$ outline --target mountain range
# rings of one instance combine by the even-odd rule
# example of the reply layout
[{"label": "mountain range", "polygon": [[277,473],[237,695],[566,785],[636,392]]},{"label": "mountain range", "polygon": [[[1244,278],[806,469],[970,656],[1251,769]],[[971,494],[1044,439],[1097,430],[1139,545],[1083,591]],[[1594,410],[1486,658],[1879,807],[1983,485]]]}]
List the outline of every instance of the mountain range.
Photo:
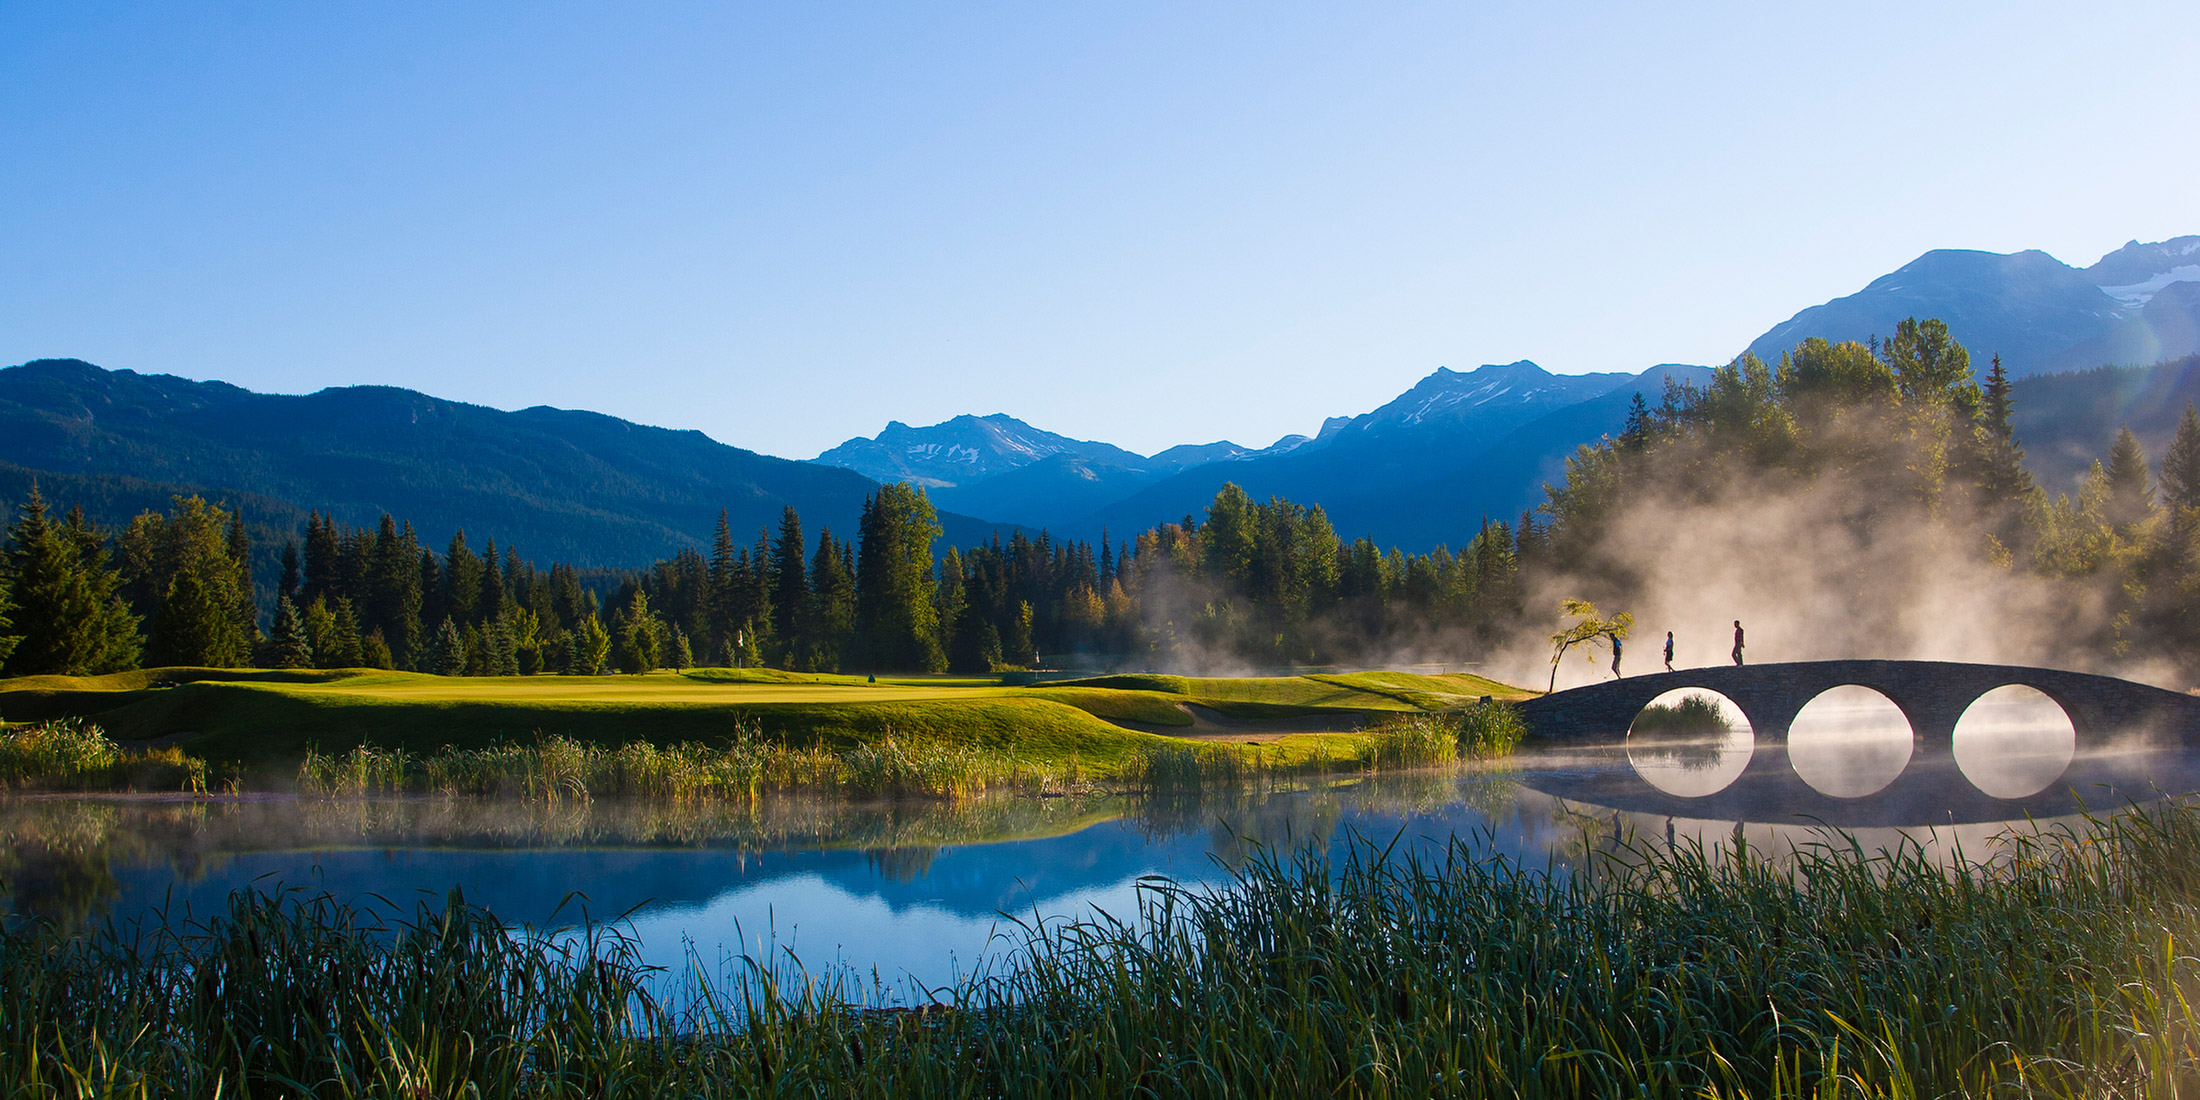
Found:
[{"label": "mountain range", "polygon": [[[183,491],[227,499],[261,533],[295,532],[308,507],[363,525],[385,512],[410,520],[432,541],[456,529],[521,547],[529,556],[600,568],[629,568],[706,542],[722,507],[743,542],[793,504],[813,533],[821,524],[849,537],[866,496],[887,480],[923,484],[941,509],[945,538],[963,546],[1014,528],[1117,537],[1201,511],[1224,483],[1324,507],[1341,534],[1414,549],[1465,544],[1484,517],[1509,519],[1538,502],[1576,448],[1618,431],[1636,394],[1655,404],[1668,382],[1701,383],[1709,367],[1665,363],[1634,373],[1555,375],[1528,361],[1435,371],[1383,406],[1259,448],[1226,441],[1176,446],[1150,456],[1044,431],[1005,414],[960,416],[925,428],[893,422],[874,438],[848,440],[807,463],[766,456],[689,432],[656,428],[589,412],[536,407],[507,412],[378,385],[334,388],[300,396],[260,394],[224,384],[104,369],[76,360],[40,360],[0,370],[0,494],[18,500],[33,479],[112,526]],[[1996,353],[2016,376],[2014,422],[2037,477],[2053,492],[2069,491],[2124,423],[2158,456],[2186,403],[2200,397],[2200,236],[2126,246],[2081,270],[2039,253],[1931,252],[1845,297],[1800,311],[1749,345],[1767,359],[1807,337],[1867,340],[1911,316],[1945,318],[1981,368]]]},{"label": "mountain range", "polygon": [[[851,440],[817,457],[879,478],[927,476],[937,499],[963,513],[1084,536],[1133,530],[1199,511],[1223,483],[1235,482],[1255,495],[1322,503],[1339,530],[1405,546],[1459,545],[1485,516],[1510,519],[1542,499],[1541,485],[1562,479],[1565,458],[1581,445],[1618,431],[1637,392],[1655,404],[1667,380],[1699,384],[1711,373],[1704,367],[1663,363],[1639,374],[1556,375],[1525,361],[1460,372],[1441,368],[1386,405],[1358,417],[1332,417],[1312,440],[1294,436],[1259,451],[1227,442],[1207,445],[1208,461],[1184,464],[1175,448],[1147,459],[1111,446],[1055,436],[1003,415],[961,418],[923,429],[895,423],[875,438]],[[1941,317],[1972,351],[1979,371],[1997,353],[2018,383],[2016,423],[2043,483],[2061,492],[2072,486],[2126,420],[2155,454],[2165,445],[2192,387],[2191,371],[2176,367],[2068,374],[2115,364],[2146,366],[2200,353],[2200,235],[2147,244],[2134,241],[2086,268],[2071,267],[2038,250],[2011,254],[1935,249],[1848,296],[1801,311],[1754,340],[1747,350],[1769,361],[1808,337],[1867,342],[1909,317]],[[980,425],[1015,443],[989,450]]]},{"label": "mountain range", "polygon": [[[432,546],[464,527],[477,545],[485,538],[518,545],[531,556],[589,567],[636,566],[709,541],[721,508],[744,545],[761,527],[776,527],[783,505],[795,505],[813,534],[821,523],[851,538],[865,498],[878,483],[846,469],[773,457],[718,443],[700,432],[662,429],[594,413],[537,407],[507,412],[379,385],[333,388],[302,396],[260,394],[222,383],[104,369],[77,360],[40,360],[0,371],[0,490],[37,476],[54,498],[83,503],[96,521],[112,526],[180,491],[227,499],[280,526],[295,527],[310,507],[350,524],[371,525],[385,512],[413,523]],[[951,540],[988,538],[997,525],[950,514],[941,518]]]},{"label": "mountain range", "polygon": [[1894,323],[1906,317],[1939,317],[1983,364],[1998,353],[2012,377],[2089,368],[2109,364],[2150,364],[2200,353],[2200,235],[2148,244],[2133,241],[2087,268],[2074,268],[2036,249],[2009,254],[1961,250],[1933,250],[1851,295],[1805,309],[1752,342],[1748,350],[1769,361],[1807,337],[1862,341],[1891,332]]}]

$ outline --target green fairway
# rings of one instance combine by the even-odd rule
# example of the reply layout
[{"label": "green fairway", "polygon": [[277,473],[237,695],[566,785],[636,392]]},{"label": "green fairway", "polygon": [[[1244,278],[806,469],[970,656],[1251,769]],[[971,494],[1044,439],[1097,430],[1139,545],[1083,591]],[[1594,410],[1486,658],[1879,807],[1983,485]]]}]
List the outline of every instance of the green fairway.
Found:
[{"label": "green fairway", "polygon": [[[97,677],[30,677],[0,681],[0,717],[15,723],[75,715],[92,719],[116,738],[139,741],[167,738],[199,757],[273,766],[296,760],[312,745],[329,752],[363,744],[418,753],[560,736],[596,743],[724,743],[743,730],[788,743],[843,748],[892,736],[960,745],[1039,764],[1078,764],[1105,773],[1171,739],[1165,732],[1193,725],[1192,703],[1244,720],[1328,714],[1374,716],[1461,706],[1481,694],[1517,695],[1518,691],[1477,678],[1384,673],[1236,679],[1118,676],[1028,687],[1004,686],[997,678],[868,677],[720,669],[638,676],[462,678],[374,670],[300,671],[156,669]],[[1263,749],[1278,763],[1355,757],[1363,738],[1351,733],[1280,733]]]}]

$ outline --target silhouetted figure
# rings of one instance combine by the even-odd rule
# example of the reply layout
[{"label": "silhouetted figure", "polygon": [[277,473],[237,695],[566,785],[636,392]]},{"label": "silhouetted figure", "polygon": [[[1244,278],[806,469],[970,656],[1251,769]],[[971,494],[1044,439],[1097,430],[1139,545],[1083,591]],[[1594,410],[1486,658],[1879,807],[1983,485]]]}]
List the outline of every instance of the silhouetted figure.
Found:
[{"label": "silhouetted figure", "polygon": [[1620,666],[1621,668],[1622,645],[1621,638],[1615,633],[1608,634],[1612,648],[1612,670],[1616,679],[1621,676]]},{"label": "silhouetted figure", "polygon": [[1675,644],[1673,632],[1668,631],[1665,640],[1663,654],[1665,668],[1668,672],[1674,671],[1673,666]]},{"label": "silhouetted figure", "polygon": [[1734,640],[1732,654],[1733,662],[1738,666],[1744,665],[1744,630],[1739,620],[1734,620]]}]

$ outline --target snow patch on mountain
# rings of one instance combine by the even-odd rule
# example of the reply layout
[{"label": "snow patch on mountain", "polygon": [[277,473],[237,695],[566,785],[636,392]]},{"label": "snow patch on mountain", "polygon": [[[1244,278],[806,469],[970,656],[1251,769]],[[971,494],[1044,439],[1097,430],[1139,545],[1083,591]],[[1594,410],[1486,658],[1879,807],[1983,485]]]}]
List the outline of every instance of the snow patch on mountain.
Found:
[{"label": "snow patch on mountain", "polygon": [[[2178,266],[2166,271],[2161,272],[2142,282],[2116,286],[2101,286],[2101,290],[2108,295],[2130,305],[2142,305],[2162,289],[2170,284],[2182,282],[2200,282],[2200,264]],[[2185,254],[2200,249],[2200,240],[2185,247]]]}]

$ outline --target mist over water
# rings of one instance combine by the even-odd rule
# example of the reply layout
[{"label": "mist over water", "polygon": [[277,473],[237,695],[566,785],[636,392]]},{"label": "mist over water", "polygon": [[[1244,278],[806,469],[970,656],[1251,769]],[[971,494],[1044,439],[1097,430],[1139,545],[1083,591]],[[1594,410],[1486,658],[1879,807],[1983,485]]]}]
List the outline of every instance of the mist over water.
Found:
[{"label": "mist over water", "polygon": [[1965,710],[1954,730],[1953,753],[1962,771],[1981,791],[1999,798],[2023,798],[2042,791],[2064,774],[2075,758],[2076,731],[2069,717],[2059,704],[2038,690],[2022,685],[2007,685],[1985,693]]},{"label": "mist over water", "polygon": [[1914,745],[1914,731],[1900,708],[1879,691],[1858,685],[1842,685],[1821,693],[1802,708],[1791,724],[1787,744],[1789,761],[1799,777],[1816,790],[1831,797],[1858,798],[1878,792],[1901,775],[1910,762]]},{"label": "mist over water", "polygon": [[1726,729],[1674,731],[1631,729],[1626,744],[1629,762],[1641,779],[1660,790],[1679,797],[1701,797],[1723,790],[1742,774],[1753,756],[1754,730],[1737,704],[1720,693],[1695,687],[1666,692],[1652,700],[1646,708],[1674,708],[1695,699],[1710,704]]}]

